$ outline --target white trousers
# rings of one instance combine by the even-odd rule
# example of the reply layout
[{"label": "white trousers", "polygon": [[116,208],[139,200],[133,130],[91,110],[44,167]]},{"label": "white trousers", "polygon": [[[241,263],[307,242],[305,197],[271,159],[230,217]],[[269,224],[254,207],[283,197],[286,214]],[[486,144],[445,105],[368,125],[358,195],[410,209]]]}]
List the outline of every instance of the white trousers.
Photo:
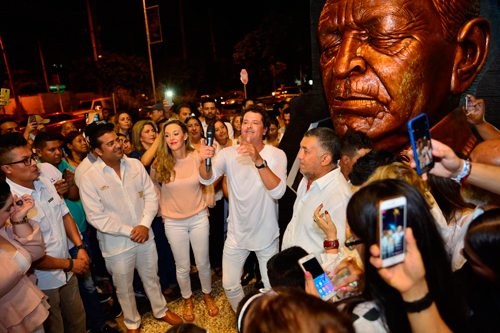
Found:
[{"label": "white trousers", "polygon": [[176,266],[176,274],[182,297],[185,299],[192,297],[192,293],[190,277],[190,270],[191,266],[190,259],[190,242],[192,247],[197,267],[203,293],[208,294],[211,292],[211,271],[209,257],[209,222],[206,208],[195,215],[185,220],[175,220],[164,218],[165,230],[174,258]]},{"label": "white trousers", "polygon": [[115,285],[118,299],[124,314],[124,322],[127,329],[138,329],[141,323],[141,317],[137,309],[133,287],[134,269],[137,269],[147,295],[150,301],[154,317],[159,318],[163,317],[166,313],[167,309],[166,301],[162,293],[158,275],[158,256],[154,239],[151,239],[123,253],[110,257],[105,258],[106,267],[108,271],[112,276],[114,285]]},{"label": "white trousers", "polygon": [[[243,267],[246,260],[251,251],[239,247],[229,236],[224,245],[223,258],[223,277],[222,281],[226,295],[235,313],[239,303],[244,297],[244,293],[241,284],[241,276]],[[269,289],[271,288],[268,277],[267,270],[267,262],[272,256],[279,252],[279,238],[277,238],[266,248],[261,250],[255,251],[258,261],[263,283],[265,288]]]}]

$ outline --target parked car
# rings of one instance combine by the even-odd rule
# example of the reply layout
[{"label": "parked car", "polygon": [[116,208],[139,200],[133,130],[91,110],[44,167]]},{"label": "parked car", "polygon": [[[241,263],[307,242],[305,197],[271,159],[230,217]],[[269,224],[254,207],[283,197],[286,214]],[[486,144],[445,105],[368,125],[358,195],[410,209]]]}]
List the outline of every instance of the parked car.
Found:
[{"label": "parked car", "polygon": [[101,110],[104,108],[108,108],[113,109],[113,103],[112,98],[107,97],[109,98],[100,98],[88,100],[84,100],[80,101],[79,105],[75,111],[72,111],[72,114],[79,116],[83,116],[86,113],[92,112],[98,109]]},{"label": "parked car", "polygon": [[288,87],[281,87],[272,93],[272,95],[276,98],[280,100],[284,100],[289,101],[293,98],[302,95],[301,87],[297,86],[292,86]]},{"label": "parked car", "polygon": [[[48,119],[51,121],[45,125],[46,131],[52,133],[57,134],[61,134],[61,128],[63,124],[69,122],[73,122],[75,126],[79,131],[83,130],[86,124],[85,117],[83,116],[78,116],[71,113],[65,112],[56,112],[58,113],[44,114],[39,115],[44,119]],[[26,127],[27,119],[20,123],[21,131],[24,131],[25,127]]]}]

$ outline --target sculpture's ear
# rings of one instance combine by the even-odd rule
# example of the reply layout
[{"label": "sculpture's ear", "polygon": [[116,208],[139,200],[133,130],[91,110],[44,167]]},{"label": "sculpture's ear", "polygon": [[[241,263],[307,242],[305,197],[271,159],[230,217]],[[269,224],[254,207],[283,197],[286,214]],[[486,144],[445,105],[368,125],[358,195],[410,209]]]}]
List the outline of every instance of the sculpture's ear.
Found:
[{"label": "sculpture's ear", "polygon": [[458,45],[456,51],[452,76],[451,85],[451,92],[454,94],[461,94],[472,84],[477,75],[481,70],[487,58],[489,48],[491,32],[489,21],[483,18],[476,18],[466,23],[458,33],[457,40]]}]

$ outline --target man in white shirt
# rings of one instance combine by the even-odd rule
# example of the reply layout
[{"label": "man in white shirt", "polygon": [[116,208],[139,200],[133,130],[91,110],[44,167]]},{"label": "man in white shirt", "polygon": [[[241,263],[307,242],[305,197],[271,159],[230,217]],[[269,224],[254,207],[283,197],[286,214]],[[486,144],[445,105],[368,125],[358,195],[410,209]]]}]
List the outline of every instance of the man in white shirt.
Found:
[{"label": "man in white shirt", "polygon": [[154,316],[173,325],[182,323],[182,319],[167,308],[165,299],[162,294],[158,276],[158,259],[151,224],[157,212],[158,202],[153,184],[142,163],[135,159],[128,159],[123,153],[121,144],[111,124],[99,124],[89,135],[90,144],[98,156],[97,160],[81,178],[80,182],[81,198],[88,221],[97,229],[100,246],[108,271],[112,275],[119,301],[124,313],[124,322],[129,332],[138,332],[142,320],[137,309],[133,287],[134,268],[138,271],[151,304]]},{"label": "man in white shirt", "polygon": [[300,164],[300,170],[304,177],[299,184],[292,219],[288,225],[283,238],[282,250],[296,245],[303,248],[309,253],[314,253],[319,260],[324,252],[325,235],[314,220],[314,213],[321,204],[321,212],[328,212],[337,229],[338,246],[342,246],[345,242],[346,212],[347,205],[352,193],[348,184],[337,165],[340,154],[340,140],[332,129],[324,127],[320,127],[307,131],[301,142],[298,157]]},{"label": "man in white shirt", "polygon": [[[278,250],[279,229],[278,224],[278,200],[284,195],[286,188],[286,177],[287,161],[285,153],[279,149],[263,143],[263,137],[269,126],[269,119],[267,114],[260,106],[250,105],[243,114],[242,131],[242,141],[240,145],[226,148],[217,153],[217,158],[212,162],[213,166],[208,173],[204,162],[200,166],[200,183],[207,185],[211,184],[223,174],[227,175],[227,183],[229,194],[229,203],[228,232],[224,247],[223,258],[223,286],[233,309],[236,310],[238,303],[244,296],[240,279],[242,269],[246,259],[251,251],[255,252],[258,258],[263,282],[266,288],[270,288],[266,267],[267,262]],[[204,159],[213,158],[215,153],[215,145],[209,148],[204,140],[199,155]]]},{"label": "man in white shirt", "polygon": [[[217,105],[214,99],[205,99],[202,103],[202,109],[204,117],[202,124],[205,135],[206,135],[208,125],[214,125],[215,121],[217,120],[216,115],[218,110]],[[224,122],[227,128],[229,138],[232,139],[234,138],[234,131],[232,125],[228,122]]]},{"label": "man in white shirt", "polygon": [[340,168],[343,175],[346,181],[350,182],[349,178],[349,174],[351,173],[353,166],[359,158],[363,156],[372,150],[372,142],[366,134],[366,133],[349,129],[342,138],[341,143],[341,147],[339,163]]},{"label": "man in white shirt", "polygon": [[[81,274],[87,271],[90,261],[75,223],[64,201],[59,195],[49,179],[40,177],[35,158],[24,137],[19,133],[11,133],[0,136],[0,164],[13,193],[19,196],[27,194],[32,196],[35,201],[35,206],[28,214],[28,218],[38,222],[43,235],[46,249],[46,255],[33,264],[38,281],[38,287],[47,295],[50,306],[50,315],[44,323],[45,332],[86,332],[86,323],[85,312],[79,293],[77,280],[73,273]],[[71,259],[68,249],[68,238],[76,245],[78,252],[76,259]]]}]

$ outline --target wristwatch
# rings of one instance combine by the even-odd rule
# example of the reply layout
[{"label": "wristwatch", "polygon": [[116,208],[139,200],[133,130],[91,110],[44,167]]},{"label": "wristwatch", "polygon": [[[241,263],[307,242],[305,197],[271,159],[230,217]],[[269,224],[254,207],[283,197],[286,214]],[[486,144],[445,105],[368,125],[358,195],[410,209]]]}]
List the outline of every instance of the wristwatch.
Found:
[{"label": "wristwatch", "polygon": [[82,242],[82,244],[78,246],[76,246],[77,251],[81,249],[85,249],[86,250],[88,246],[87,245],[85,242]]},{"label": "wristwatch", "polygon": [[269,166],[268,165],[266,161],[267,160],[263,160],[263,164],[259,165],[255,165],[256,168],[259,169],[265,168]]}]

